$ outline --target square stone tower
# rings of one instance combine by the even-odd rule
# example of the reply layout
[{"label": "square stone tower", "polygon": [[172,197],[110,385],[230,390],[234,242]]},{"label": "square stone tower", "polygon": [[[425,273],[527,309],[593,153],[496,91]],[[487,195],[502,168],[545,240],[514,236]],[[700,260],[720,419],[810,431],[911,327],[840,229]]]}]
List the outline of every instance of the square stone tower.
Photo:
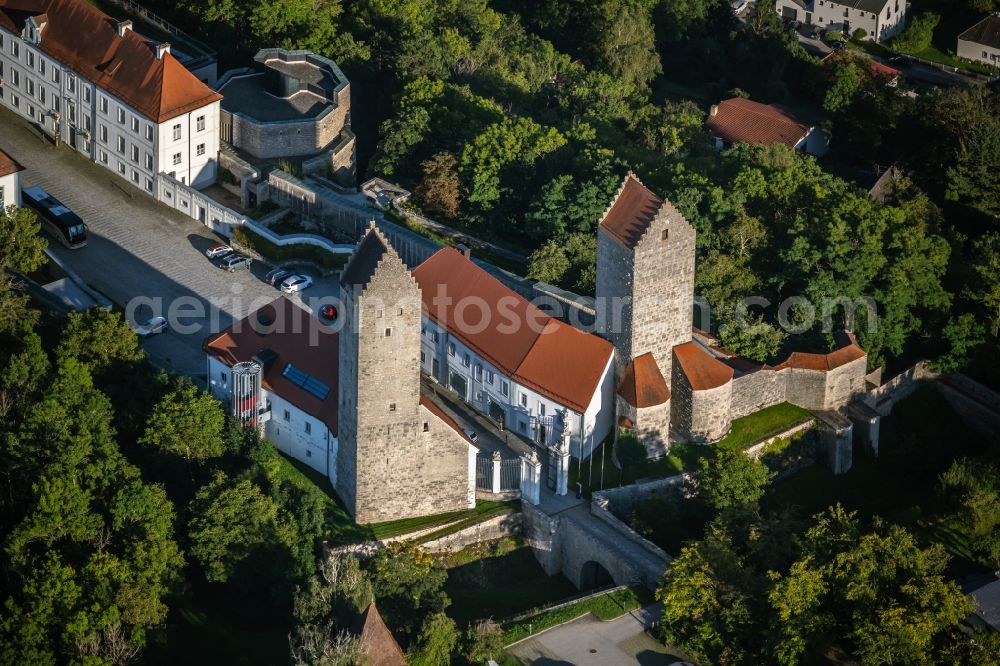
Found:
[{"label": "square stone tower", "polygon": [[600,222],[598,228],[596,310],[598,331],[616,346],[616,367],[619,378],[632,360],[648,353],[652,354],[667,386],[671,386],[672,348],[692,340],[696,235],[693,228],[679,211],[668,201],[663,200],[645,186],[630,172]]},{"label": "square stone tower", "polygon": [[358,524],[411,516],[420,501],[407,492],[406,486],[415,484],[419,463],[413,459],[422,455],[423,419],[420,404],[420,359],[421,297],[419,287],[385,237],[372,225],[342,274],[341,285],[343,327],[340,333],[337,492]]}]

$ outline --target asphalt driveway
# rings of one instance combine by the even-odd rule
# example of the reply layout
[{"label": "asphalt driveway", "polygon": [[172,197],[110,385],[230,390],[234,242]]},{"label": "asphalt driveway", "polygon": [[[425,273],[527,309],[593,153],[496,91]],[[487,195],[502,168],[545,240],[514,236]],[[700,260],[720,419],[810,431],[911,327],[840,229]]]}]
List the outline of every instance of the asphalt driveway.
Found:
[{"label": "asphalt driveway", "polygon": [[[26,168],[22,174],[22,187],[40,185],[82,217],[89,227],[89,245],[72,251],[50,240],[50,249],[92,287],[141,321],[155,313],[177,321],[172,331],[143,342],[152,360],[162,367],[186,374],[196,375],[205,373],[205,355],[201,348],[203,338],[224,328],[281,294],[261,279],[270,267],[256,263],[250,270],[231,274],[216,267],[203,253],[217,238],[207,227],[159,203],[110,172],[64,147],[56,148],[38,130],[5,109],[0,109],[0,147]],[[310,290],[289,297],[306,306],[321,298],[333,299],[339,291],[335,277],[321,278]]]}]

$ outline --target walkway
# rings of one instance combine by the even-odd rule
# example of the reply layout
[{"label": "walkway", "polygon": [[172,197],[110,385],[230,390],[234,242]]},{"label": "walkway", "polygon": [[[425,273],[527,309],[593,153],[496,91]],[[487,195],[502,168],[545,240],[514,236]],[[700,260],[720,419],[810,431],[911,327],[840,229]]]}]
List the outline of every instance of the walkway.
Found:
[{"label": "walkway", "polygon": [[661,617],[662,609],[658,603],[609,621],[602,621],[590,614],[568,623],[553,628],[518,643],[506,651],[527,664],[552,666],[570,664],[577,666],[668,666],[681,660],[678,654],[649,635],[646,631]]}]

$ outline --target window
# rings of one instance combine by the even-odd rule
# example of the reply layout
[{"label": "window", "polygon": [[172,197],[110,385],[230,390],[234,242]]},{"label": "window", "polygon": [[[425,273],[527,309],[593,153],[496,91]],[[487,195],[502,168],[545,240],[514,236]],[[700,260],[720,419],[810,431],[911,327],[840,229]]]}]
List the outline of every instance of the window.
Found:
[{"label": "window", "polygon": [[145,127],[145,134],[146,138],[149,142],[153,140],[153,128],[152,126],[147,124]]},{"label": "window", "polygon": [[131,147],[131,157],[132,161],[138,163],[140,158],[140,152],[138,146],[133,144]]},{"label": "window", "polygon": [[494,382],[495,378],[495,374],[491,369],[487,374],[487,381],[491,386]]},{"label": "window", "polygon": [[106,97],[101,96],[99,102],[100,111],[104,114],[108,114],[108,101]]},{"label": "window", "polygon": [[423,432],[429,432],[430,428],[429,427],[429,423],[427,422],[423,422]]},{"label": "window", "polygon": [[88,132],[90,132],[91,128],[91,118],[88,114],[83,116],[84,124],[84,129]]},{"label": "window", "polygon": [[223,372],[220,372],[220,376],[219,380],[222,385],[226,387],[228,379],[228,375],[225,371],[221,371]]},{"label": "window", "polygon": [[102,142],[106,143],[108,140],[107,127],[101,123],[99,126],[99,137]]},{"label": "window", "polygon": [[150,178],[146,178],[145,181],[145,187],[146,191],[151,193],[153,190],[153,182]]},{"label": "window", "polygon": [[172,163],[173,165],[177,165],[181,164],[182,157],[182,153],[175,153],[172,159]]},{"label": "window", "polygon": [[27,50],[27,62],[29,68],[33,69],[35,65],[35,59],[34,54],[31,50]]},{"label": "window", "polygon": [[11,95],[11,103],[14,108],[19,108],[19,105],[20,101],[18,96],[16,95]]},{"label": "window", "polygon": [[131,173],[131,178],[134,183],[138,184],[140,179],[140,177],[139,172],[134,169],[133,169]]},{"label": "window", "polygon": [[204,115],[197,117],[196,124],[197,131],[204,131],[206,125],[205,120],[205,116]]},{"label": "window", "polygon": [[475,377],[478,381],[482,381],[483,371],[482,365],[478,363],[475,366]]},{"label": "window", "polygon": [[434,343],[438,343],[439,341],[440,336],[438,331],[433,331],[432,334],[432,338]]},{"label": "window", "polygon": [[520,396],[520,402],[523,407],[527,407],[528,399],[526,394],[522,393]]},{"label": "window", "polygon": [[83,98],[85,102],[89,104],[91,100],[91,94],[89,86],[85,86],[83,89]]},{"label": "window", "polygon": [[44,86],[39,86],[39,98],[40,102],[44,104],[46,101],[46,90]]},{"label": "window", "polygon": [[522,434],[526,434],[527,432],[527,426],[526,422],[520,420],[519,425],[519,430]]},{"label": "window", "polygon": [[125,121],[125,111],[120,105],[117,109],[117,119],[120,124],[124,125]]},{"label": "window", "polygon": [[422,365],[424,364],[426,359],[424,351],[421,351],[420,356],[420,361]]},{"label": "window", "polygon": [[450,342],[448,344],[448,349],[449,355],[455,355],[456,351],[456,348],[454,343]]},{"label": "window", "polygon": [[19,58],[19,46],[17,42],[12,40],[10,46],[10,50],[12,54],[15,58]]},{"label": "window", "polygon": [[29,95],[34,96],[35,87],[32,79],[28,78],[26,81],[26,90]]},{"label": "window", "polygon": [[139,127],[139,121],[137,117],[133,116],[131,118],[131,128],[133,132],[138,133],[140,128]]},{"label": "window", "polygon": [[125,139],[120,135],[117,139],[117,149],[120,154],[125,155]]},{"label": "window", "polygon": [[543,402],[539,401],[538,405],[539,415],[544,417],[545,415],[546,407],[545,409],[545,405]]},{"label": "window", "polygon": [[5,197],[4,188],[0,186],[0,209],[3,209],[5,205]]},{"label": "window", "polygon": [[12,78],[12,82],[15,87],[19,86],[19,74],[18,70],[14,69],[11,73]]},{"label": "window", "polygon": [[206,151],[206,147],[204,143],[202,143],[197,145],[196,152],[197,156],[202,156],[204,155]]},{"label": "window", "polygon": [[311,434],[311,423],[307,421],[304,424],[304,429],[306,434]]},{"label": "window", "polygon": [[76,107],[74,102],[68,102],[67,107],[67,113],[70,123],[76,123]]},{"label": "window", "polygon": [[106,165],[108,162],[108,156],[107,152],[103,150],[99,150],[99,158],[100,162]]},{"label": "window", "polygon": [[283,413],[283,418],[286,422],[290,421],[290,413],[288,410],[284,410]]},{"label": "window", "polygon": [[391,412],[395,412],[396,410],[396,403],[390,403],[389,406],[389,411]]},{"label": "window", "polygon": [[44,77],[46,73],[46,62],[44,59],[40,59],[39,64],[39,68],[40,74]]},{"label": "window", "polygon": [[505,380],[501,385],[501,391],[504,396],[509,396],[509,386],[508,384]]},{"label": "window", "polygon": [[181,124],[175,124],[173,127],[173,140],[180,140],[182,135],[182,128]]},{"label": "window", "polygon": [[147,153],[145,155],[145,166],[147,170],[153,170],[153,158],[151,154]]},{"label": "window", "polygon": [[121,175],[125,175],[126,171],[126,169],[125,164],[121,161],[119,159],[118,164],[118,170]]},{"label": "window", "polygon": [[465,353],[463,356],[463,365],[466,367],[470,367],[471,363],[471,359],[469,354]]},{"label": "window", "polygon": [[392,329],[390,328],[385,328],[384,331],[384,337],[391,337],[391,333]]},{"label": "window", "polygon": [[57,67],[53,67],[52,74],[52,81],[57,84],[60,83],[60,75],[61,77],[60,71]]}]

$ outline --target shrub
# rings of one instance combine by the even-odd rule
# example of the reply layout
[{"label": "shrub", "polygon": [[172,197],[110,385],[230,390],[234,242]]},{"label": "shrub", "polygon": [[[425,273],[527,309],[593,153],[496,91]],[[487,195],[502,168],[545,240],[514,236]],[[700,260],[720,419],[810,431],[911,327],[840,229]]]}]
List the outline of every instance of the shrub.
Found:
[{"label": "shrub", "polygon": [[930,12],[925,12],[914,17],[907,29],[892,40],[892,44],[895,49],[904,53],[917,54],[930,48],[934,30],[940,21],[940,15]]},{"label": "shrub", "polygon": [[243,226],[234,228],[232,236],[233,240],[253,250],[269,261],[273,262],[286,261],[308,261],[319,265],[327,269],[331,269],[343,266],[349,257],[346,253],[342,254],[335,254],[317,246],[304,244],[297,244],[278,246]]},{"label": "shrub", "polygon": [[861,28],[858,28],[852,32],[851,37],[853,41],[858,42],[865,40],[868,34],[867,31]]},{"label": "shrub", "polygon": [[226,169],[219,169],[219,179],[222,183],[226,184],[235,185],[239,184],[239,180],[233,173]]}]

